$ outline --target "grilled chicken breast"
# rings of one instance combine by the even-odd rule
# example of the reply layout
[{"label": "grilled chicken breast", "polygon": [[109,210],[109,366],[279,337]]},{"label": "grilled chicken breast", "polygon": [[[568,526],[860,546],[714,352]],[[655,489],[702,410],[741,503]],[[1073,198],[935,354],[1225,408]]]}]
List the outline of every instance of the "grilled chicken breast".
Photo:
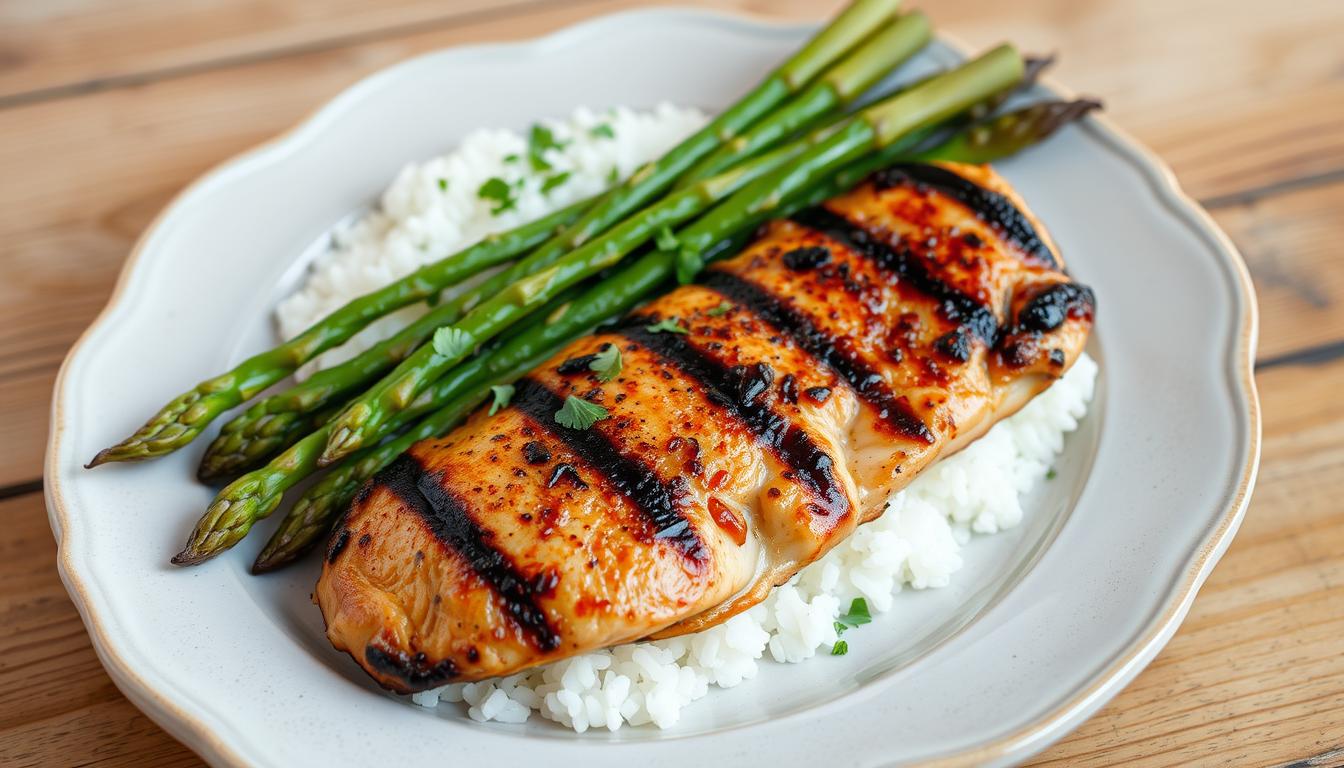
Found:
[{"label": "grilled chicken breast", "polygon": [[[701,630],[748,608],[883,509],[885,500],[938,458],[954,452],[1015,411],[1062,374],[1082,352],[1095,308],[1091,290],[1069,280],[1046,231],[1004,181],[985,166],[895,165],[844,196],[767,226],[749,248],[610,327],[577,341],[517,384],[511,406],[492,416],[482,411],[448,436],[419,443],[368,483],[334,534],[316,592],[330,639],[388,688],[404,692],[499,675],[610,644]],[[555,416],[571,394],[602,406],[611,415],[583,430],[559,425]],[[616,379],[602,383],[587,363],[608,345],[619,347],[625,367]]]}]

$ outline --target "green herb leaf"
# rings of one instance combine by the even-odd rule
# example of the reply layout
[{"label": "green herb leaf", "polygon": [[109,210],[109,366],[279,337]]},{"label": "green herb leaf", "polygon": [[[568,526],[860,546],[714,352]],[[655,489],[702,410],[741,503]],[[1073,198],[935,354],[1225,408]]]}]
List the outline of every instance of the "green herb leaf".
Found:
[{"label": "green herb leaf", "polygon": [[513,190],[509,183],[499,177],[492,177],[481,185],[477,194],[480,199],[489,200],[495,203],[491,210],[493,216],[515,207],[516,199],[513,194]]},{"label": "green herb leaf", "polygon": [[586,430],[598,421],[609,417],[609,412],[603,407],[578,397],[571,395],[566,398],[564,405],[556,412],[554,417],[557,424],[573,429]]},{"label": "green herb leaf", "polygon": [[680,246],[679,241],[668,226],[663,226],[658,231],[655,237],[655,243],[658,248],[663,251],[674,251]]},{"label": "green herb leaf", "polygon": [[613,185],[617,183],[620,178],[618,166],[613,166],[609,171],[606,178],[607,183]]},{"label": "green herb leaf", "polygon": [[691,283],[703,268],[705,263],[698,253],[684,248],[677,251],[675,260],[676,274],[678,283],[683,285]]},{"label": "green herb leaf", "polygon": [[849,649],[847,641],[842,640],[838,640],[833,646],[831,650],[831,656],[841,656],[846,655]]},{"label": "green herb leaf", "polygon": [[615,134],[614,130],[609,123],[601,123],[592,127],[589,131],[590,135],[596,138],[600,138],[615,139]]},{"label": "green herb leaf", "polygon": [[838,637],[843,634],[845,630],[850,628],[838,621],[836,621],[833,626]]},{"label": "green herb leaf", "polygon": [[1057,473],[1055,469],[1051,467],[1046,474],[1046,480],[1052,480],[1057,477]]},{"label": "green herb leaf", "polygon": [[621,372],[623,363],[620,349],[614,344],[608,343],[598,352],[588,367],[597,374],[600,381],[607,382],[617,377]]},{"label": "green herb leaf", "polygon": [[440,328],[434,334],[432,344],[436,353],[447,358],[456,359],[465,355],[470,349],[472,345],[472,340],[469,334],[458,328],[449,326]]},{"label": "green herb leaf", "polygon": [[546,151],[563,149],[569,142],[558,141],[551,130],[546,126],[539,124],[534,124],[530,131],[527,151],[530,164],[534,171],[546,171],[552,168],[551,164],[545,158]]},{"label": "green herb leaf", "polygon": [[566,183],[571,176],[570,172],[566,171],[548,177],[542,182],[541,191],[544,194],[548,194],[554,189]]},{"label": "green herb leaf", "polygon": [[727,301],[723,301],[717,306],[706,311],[706,314],[712,317],[719,317],[725,315],[733,308],[733,304]]},{"label": "green herb leaf", "polygon": [[515,387],[510,384],[505,384],[501,385],[495,385],[490,388],[493,396],[493,400],[488,413],[489,416],[493,416],[500,410],[508,406],[515,391]]},{"label": "green herb leaf", "polygon": [[678,318],[672,317],[663,320],[655,324],[645,326],[646,331],[653,333],[669,332],[673,333],[688,334],[688,330],[680,325]]},{"label": "green herb leaf", "polygon": [[838,623],[842,623],[849,627],[856,627],[865,624],[870,623],[872,620],[865,598],[860,597],[853,600],[847,613],[841,615],[838,619]]},{"label": "green herb leaf", "polygon": [[520,160],[520,156],[515,153],[508,154],[503,157],[503,162],[507,164],[511,164],[516,163]]},{"label": "green herb leaf", "polygon": [[437,180],[437,184],[440,190],[446,192],[448,188],[448,180],[444,178],[440,178]]}]

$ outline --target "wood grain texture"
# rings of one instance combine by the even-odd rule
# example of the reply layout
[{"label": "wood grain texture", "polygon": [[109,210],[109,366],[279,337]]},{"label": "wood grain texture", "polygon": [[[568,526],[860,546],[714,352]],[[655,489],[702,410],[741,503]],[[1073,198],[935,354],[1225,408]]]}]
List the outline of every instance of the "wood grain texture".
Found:
[{"label": "wood grain texture", "polygon": [[[942,0],[927,9],[938,26],[977,46],[1011,38],[1027,51],[1059,51],[1058,79],[1084,92],[1103,94],[1115,119],[1171,162],[1188,190],[1205,201],[1246,255],[1261,297],[1262,339],[1265,459],[1257,492],[1240,535],[1205,587],[1180,632],[1152,666],[1102,712],[1038,760],[1047,765],[1271,765],[1312,759],[1344,746],[1344,505],[1344,406],[1330,397],[1344,385],[1344,218],[1344,9],[1337,0],[1306,0],[1269,6],[1250,0],[1019,0]],[[607,11],[642,5],[638,0],[557,1],[323,0],[62,0],[50,3],[0,0],[0,206],[0,414],[0,499],[0,574],[0,765],[192,765],[199,761],[129,705],[102,671],[54,570],[54,548],[34,480],[39,476],[52,380],[67,347],[103,305],[126,252],[151,219],[177,191],[207,168],[283,130],[363,75],[424,51],[465,42],[528,38]],[[701,0],[697,3],[785,18],[819,18],[840,1]],[[1315,764],[1344,766],[1339,753]]]},{"label": "wood grain texture", "polygon": [[9,0],[0,3],[0,104],[66,96],[239,63],[259,57],[341,46],[431,27],[441,27],[492,16],[511,15],[524,7],[540,5],[539,0],[389,0],[375,3],[352,0],[197,0],[190,2],[165,2],[161,0],[81,0],[77,2],[40,2]]}]

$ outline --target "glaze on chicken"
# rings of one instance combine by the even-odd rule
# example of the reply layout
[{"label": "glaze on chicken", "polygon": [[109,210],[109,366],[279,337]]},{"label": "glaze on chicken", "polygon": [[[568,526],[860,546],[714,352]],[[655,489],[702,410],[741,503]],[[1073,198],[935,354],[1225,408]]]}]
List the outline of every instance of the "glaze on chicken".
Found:
[{"label": "glaze on chicken", "polygon": [[[953,453],[1017,410],[1066,371],[1083,349],[1093,320],[1093,292],[1068,278],[1049,235],[1008,185],[986,166],[910,164],[885,169],[851,192],[766,227],[751,246],[612,326],[575,342],[518,383],[510,406],[491,416],[483,410],[451,434],[419,443],[368,483],[335,531],[316,593],[331,640],[389,689],[405,692],[499,675],[609,645],[700,630],[744,611],[883,509],[885,501],[939,457]],[[561,426],[554,417],[571,394],[602,406],[611,414],[585,430]],[[586,362],[609,345],[618,346],[624,364],[620,376],[603,383]]]}]

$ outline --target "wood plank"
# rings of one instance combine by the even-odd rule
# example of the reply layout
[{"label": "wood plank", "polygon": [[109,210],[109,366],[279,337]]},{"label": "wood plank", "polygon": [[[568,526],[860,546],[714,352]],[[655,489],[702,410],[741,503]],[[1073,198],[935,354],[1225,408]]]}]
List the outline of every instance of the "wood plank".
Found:
[{"label": "wood plank", "polygon": [[1264,455],[1257,490],[1237,538],[1200,593],[1181,629],[1149,668],[1102,711],[1032,764],[1041,766],[1107,766],[1274,765],[1325,753],[1344,744],[1344,720],[1338,716],[1344,703],[1344,508],[1337,502],[1344,494],[1344,402],[1334,395],[1344,383],[1344,359],[1309,371],[1285,366],[1258,376],[1265,418]]},{"label": "wood plank", "polygon": [[[1032,0],[1015,4],[1010,13],[994,0],[948,0],[931,9],[938,24],[981,46],[1012,38],[1027,49],[1064,51],[1058,75],[1066,82],[1105,95],[1115,116],[1167,156],[1197,196],[1216,197],[1243,188],[1340,170],[1344,163],[1344,143],[1337,140],[1344,116],[1344,86],[1336,77],[1342,53],[1331,41],[1344,31],[1344,22],[1331,0],[1300,1],[1267,16],[1253,0],[1194,0],[1183,3]],[[0,102],[42,94],[55,95],[191,73],[199,70],[365,41],[498,14],[513,14],[563,2],[559,0],[460,1],[447,8],[431,0],[397,0],[374,4],[343,0],[206,0],[187,4],[161,0],[74,0],[60,4],[0,3]],[[714,5],[761,11],[744,0],[725,0]],[[800,12],[815,17],[837,4],[833,0]]]},{"label": "wood plank", "polygon": [[434,0],[385,0],[375,3],[349,0],[197,0],[188,3],[169,0],[71,0],[67,2],[16,2],[0,2],[0,103],[71,94],[299,50],[335,47],[429,27],[439,27],[481,17],[512,15],[562,0],[456,0],[449,4]]},{"label": "wood plank", "polygon": [[122,696],[99,663],[77,611],[68,598],[55,569],[56,547],[47,523],[42,494],[34,493],[0,502],[0,582],[6,586],[0,593],[0,766],[100,765],[105,766],[198,766],[199,759],[155,725]]},{"label": "wood plank", "polygon": [[1171,163],[1187,190],[1198,199],[1217,198],[1298,178],[1339,172],[1344,166],[1344,82],[1338,75],[1344,65],[1344,17],[1337,0],[1306,0],[1269,6],[1257,0],[1197,0],[1136,2],[1036,0],[1006,4],[982,0],[949,0],[929,4],[929,12],[939,26],[978,46],[1011,39],[1026,51],[1058,51],[1057,79],[1075,89],[1102,96],[1115,120]]},{"label": "wood plank", "polygon": [[1344,339],[1344,249],[1339,245],[1344,239],[1344,180],[1335,183],[1295,190],[1247,203],[1220,208],[1214,212],[1215,218],[1237,245],[1248,262],[1255,284],[1261,313],[1260,360]]}]

